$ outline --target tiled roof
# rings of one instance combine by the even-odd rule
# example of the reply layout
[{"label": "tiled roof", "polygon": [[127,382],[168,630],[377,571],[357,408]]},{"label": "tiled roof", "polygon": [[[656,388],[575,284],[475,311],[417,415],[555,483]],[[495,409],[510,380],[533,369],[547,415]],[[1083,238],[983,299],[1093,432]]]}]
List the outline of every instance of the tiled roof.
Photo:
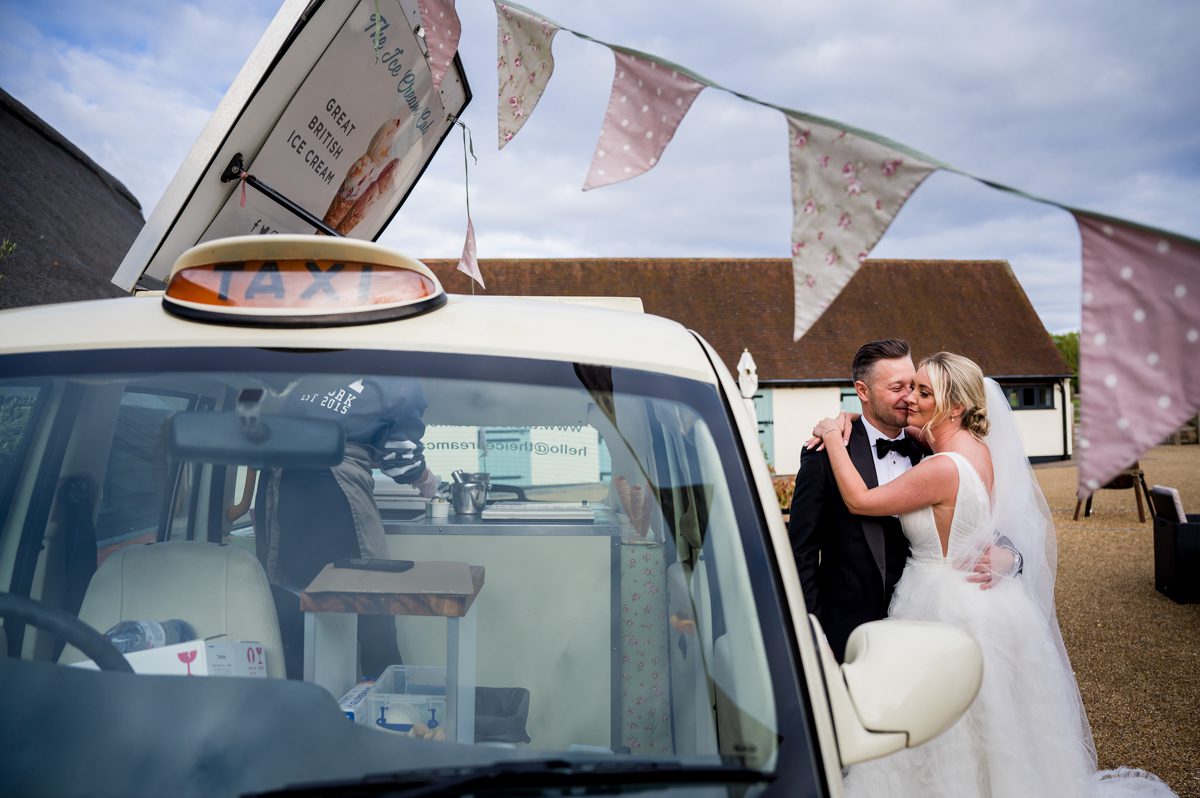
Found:
[{"label": "tiled roof", "polygon": [[[792,283],[789,259],[598,258],[594,259],[500,259],[479,261],[489,295],[640,296],[647,312],[671,318],[700,333],[713,345],[733,372],[743,348],[748,348],[756,361],[761,382],[847,381],[854,351],[864,342],[886,336],[907,339],[917,357],[944,349],[961,353],[977,361],[990,377],[1067,375],[1069,371],[1006,261],[940,261],[868,260],[825,314],[799,341],[792,341]],[[449,260],[426,260],[451,293],[471,293],[470,280]]]}]

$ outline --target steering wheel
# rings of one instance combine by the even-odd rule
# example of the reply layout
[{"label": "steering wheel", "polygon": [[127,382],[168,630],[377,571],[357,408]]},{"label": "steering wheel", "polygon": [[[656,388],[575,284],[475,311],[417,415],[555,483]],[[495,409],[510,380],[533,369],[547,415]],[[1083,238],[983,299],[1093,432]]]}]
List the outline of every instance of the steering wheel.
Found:
[{"label": "steering wheel", "polygon": [[100,670],[133,673],[132,667],[106,636],[71,614],[50,605],[28,598],[7,593],[0,593],[0,618],[31,625],[49,632],[76,648],[95,663]]}]

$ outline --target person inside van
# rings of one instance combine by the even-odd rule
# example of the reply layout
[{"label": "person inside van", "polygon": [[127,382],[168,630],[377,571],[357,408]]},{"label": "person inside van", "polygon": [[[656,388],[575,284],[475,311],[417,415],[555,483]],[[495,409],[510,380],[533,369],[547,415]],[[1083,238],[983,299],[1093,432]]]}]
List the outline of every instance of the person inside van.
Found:
[{"label": "person inside van", "polygon": [[[255,505],[256,551],[272,585],[281,587],[293,595],[304,589],[327,564],[346,558],[389,558],[381,516],[373,498],[375,467],[398,483],[412,486],[425,498],[435,494],[440,480],[426,467],[421,440],[425,432],[423,416],[428,402],[419,381],[413,378],[318,375],[304,379],[292,386],[278,411],[285,415],[336,420],[345,429],[346,445],[343,461],[332,468],[278,468],[267,471],[259,481]],[[358,620],[360,665],[364,678],[376,678],[388,665],[401,663],[393,617],[384,615],[361,615]],[[285,634],[289,676],[298,677],[302,666],[301,634]],[[302,628],[302,617],[281,607],[280,627]]]}]

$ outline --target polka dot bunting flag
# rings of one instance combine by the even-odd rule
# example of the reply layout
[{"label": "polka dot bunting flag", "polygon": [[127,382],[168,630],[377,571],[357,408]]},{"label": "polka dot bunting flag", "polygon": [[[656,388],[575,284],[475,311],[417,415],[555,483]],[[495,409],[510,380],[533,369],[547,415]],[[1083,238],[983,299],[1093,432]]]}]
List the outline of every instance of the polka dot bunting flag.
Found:
[{"label": "polka dot bunting flag", "polygon": [[461,32],[461,24],[455,8],[455,0],[418,0],[418,9],[420,14],[430,61],[432,82],[435,89],[440,89],[442,82],[457,51]]},{"label": "polka dot bunting flag", "polygon": [[611,96],[589,172],[583,188],[587,190],[623,181],[647,172],[656,165],[679,124],[704,85],[665,65],[614,50],[616,65]]},{"label": "polka dot bunting flag", "polygon": [[1083,244],[1083,300],[1080,345],[1081,426],[1076,448],[1079,455],[1079,496],[1085,496],[1103,485],[1195,414],[1200,406],[1200,291],[1200,246],[1195,242],[1075,212]]}]

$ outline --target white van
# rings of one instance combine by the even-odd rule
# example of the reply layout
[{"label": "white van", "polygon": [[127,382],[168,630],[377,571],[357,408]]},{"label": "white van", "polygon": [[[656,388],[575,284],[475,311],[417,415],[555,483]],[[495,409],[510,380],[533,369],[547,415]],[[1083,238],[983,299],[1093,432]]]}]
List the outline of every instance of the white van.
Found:
[{"label": "white van", "polygon": [[[730,374],[706,342],[674,322],[636,312],[515,298],[448,296],[423,264],[365,241],[309,234],[244,236],[269,213],[273,232],[310,233],[313,226],[251,199],[243,209],[236,182],[219,182],[236,151],[265,184],[287,184],[289,171],[270,173],[272,133],[329,88],[315,57],[376,33],[378,4],[287,3],[131,251],[116,280],[162,287],[134,297],[0,312],[0,643],[0,783],[13,795],[427,795],[540,790],[725,795],[840,795],[843,767],[926,741],[954,722],[975,696],[983,667],[976,644],[942,625],[882,621],[859,628],[839,666],[804,606],[787,536],[753,426]],[[458,70],[434,93],[425,70],[379,114],[414,113],[395,129],[418,130],[408,174],[414,181],[470,95]],[[370,154],[381,124],[351,97],[337,102],[344,152]],[[170,620],[187,633],[120,655],[105,632],[126,621],[151,631]],[[334,158],[327,192],[287,189],[316,217],[336,199],[351,169]],[[408,191],[396,182],[353,235],[374,238]],[[388,27],[395,50],[420,51],[408,2]]]}]

